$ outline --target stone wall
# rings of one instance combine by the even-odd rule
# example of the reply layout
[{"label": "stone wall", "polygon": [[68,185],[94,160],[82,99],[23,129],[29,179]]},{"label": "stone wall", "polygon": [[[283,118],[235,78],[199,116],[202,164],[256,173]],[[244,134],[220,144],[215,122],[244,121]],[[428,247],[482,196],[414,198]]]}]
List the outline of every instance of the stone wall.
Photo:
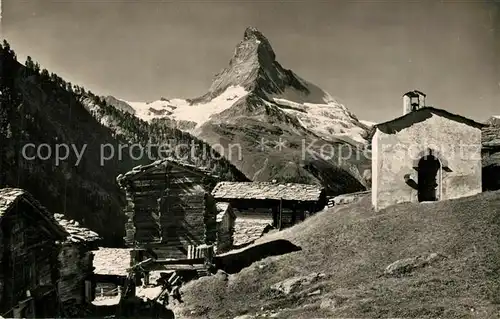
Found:
[{"label": "stone wall", "polygon": [[61,278],[58,285],[59,295],[63,303],[71,301],[78,304],[85,302],[85,280],[92,272],[92,255],[82,244],[68,243],[63,245],[59,255],[59,259],[61,266]]},{"label": "stone wall", "polygon": [[235,208],[236,219],[234,223],[234,236],[233,234],[234,245],[237,246],[244,245],[252,242],[261,237],[265,229],[271,227],[273,224],[272,213],[262,214],[251,214],[246,211],[241,211]]},{"label": "stone wall", "polygon": [[418,183],[418,173],[414,168],[414,160],[418,160],[426,149],[430,148],[442,159],[447,162],[448,169],[441,170],[442,177],[439,188],[441,200],[473,195],[482,192],[481,177],[481,130],[459,122],[434,114],[431,117],[402,129],[396,133],[388,134],[377,129],[372,141],[372,202],[376,210],[395,204],[403,202],[418,202],[418,192],[412,185],[412,181]]},{"label": "stone wall", "polygon": [[[234,228],[235,220],[229,211],[226,211],[223,216],[222,220],[218,221],[217,226],[217,253],[223,253],[229,251],[233,247],[234,237],[233,239],[234,232]],[[227,209],[231,209],[230,207]]]}]

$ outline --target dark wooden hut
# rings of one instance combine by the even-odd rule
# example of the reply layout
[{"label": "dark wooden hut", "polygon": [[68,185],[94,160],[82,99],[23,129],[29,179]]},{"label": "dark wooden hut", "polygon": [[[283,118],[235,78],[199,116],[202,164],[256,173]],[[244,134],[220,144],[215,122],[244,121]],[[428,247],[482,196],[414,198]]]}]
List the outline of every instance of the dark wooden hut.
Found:
[{"label": "dark wooden hut", "polygon": [[215,201],[209,192],[217,182],[217,177],[213,175],[207,170],[169,159],[170,160],[160,160],[148,165],[140,166],[125,174],[116,177],[120,187],[125,191],[128,203],[124,213],[128,216],[125,241],[128,246],[150,252],[156,258],[176,258],[181,259],[187,257],[190,246],[199,246],[205,244],[214,244],[217,237],[216,217],[217,213]]},{"label": "dark wooden hut", "polygon": [[98,234],[82,226],[76,221],[67,219],[61,214],[54,214],[55,220],[70,234],[62,244],[59,255],[60,269],[60,280],[58,286],[58,293],[64,309],[64,314],[71,317],[78,316],[85,305],[91,302],[94,298],[95,285],[93,281],[93,255],[91,251],[98,248],[98,244],[101,238]]},{"label": "dark wooden hut", "polygon": [[270,182],[220,182],[214,187],[212,194],[218,203],[225,202],[230,204],[237,218],[235,224],[235,245],[245,244],[261,236],[264,230],[270,226],[278,229],[285,228],[305,219],[309,215],[314,213],[324,208],[327,202],[324,188],[316,185],[290,183],[282,184]]},{"label": "dark wooden hut", "polygon": [[58,257],[60,250],[60,243],[66,240],[68,234],[65,230],[45,208],[27,192],[21,189],[13,188],[0,189],[0,262],[2,269],[0,273],[0,315],[4,317],[29,318],[42,317],[55,317],[60,314],[61,306],[58,296],[57,288],[60,277],[60,264]]}]

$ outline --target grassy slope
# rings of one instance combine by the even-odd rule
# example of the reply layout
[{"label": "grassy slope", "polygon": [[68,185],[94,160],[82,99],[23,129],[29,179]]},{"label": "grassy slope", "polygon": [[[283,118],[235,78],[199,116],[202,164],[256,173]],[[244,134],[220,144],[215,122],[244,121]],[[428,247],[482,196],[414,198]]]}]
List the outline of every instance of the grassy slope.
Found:
[{"label": "grassy slope", "polygon": [[[177,311],[185,317],[192,318],[191,310],[203,318],[232,318],[243,313],[256,314],[262,307],[270,309],[285,308],[278,318],[389,317],[407,317],[488,318],[500,316],[500,246],[498,242],[500,233],[500,192],[488,192],[472,197],[429,204],[401,204],[376,213],[371,210],[369,197],[358,203],[322,212],[299,225],[279,233],[272,234],[260,240],[284,238],[302,247],[302,251],[263,260],[224,281],[221,276],[208,277],[188,284],[184,289],[185,308]],[[269,288],[272,284],[297,275],[307,275],[313,272],[324,272],[328,278],[305,289],[309,291],[321,288],[321,295],[312,297],[296,294],[285,297],[273,293]],[[448,258],[401,278],[390,278],[381,276],[385,267],[396,260],[433,252],[445,254]],[[340,302],[337,307],[326,310],[320,309],[319,304],[327,296]]]}]

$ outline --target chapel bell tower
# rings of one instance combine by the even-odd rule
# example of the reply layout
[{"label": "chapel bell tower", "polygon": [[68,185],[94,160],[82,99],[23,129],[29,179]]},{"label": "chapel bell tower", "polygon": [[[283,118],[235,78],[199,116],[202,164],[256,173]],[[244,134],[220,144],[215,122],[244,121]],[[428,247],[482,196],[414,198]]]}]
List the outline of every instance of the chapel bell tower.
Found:
[{"label": "chapel bell tower", "polygon": [[417,90],[413,90],[413,91],[408,92],[403,95],[403,115],[405,115],[409,113],[417,110],[423,107],[425,107],[425,101],[426,95],[423,93]]}]

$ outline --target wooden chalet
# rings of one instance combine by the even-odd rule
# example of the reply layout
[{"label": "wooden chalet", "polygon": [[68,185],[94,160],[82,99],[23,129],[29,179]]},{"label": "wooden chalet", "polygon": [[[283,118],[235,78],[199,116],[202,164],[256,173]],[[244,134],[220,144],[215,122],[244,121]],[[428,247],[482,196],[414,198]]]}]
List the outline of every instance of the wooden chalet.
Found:
[{"label": "wooden chalet", "polygon": [[146,251],[156,258],[170,258],[179,259],[186,258],[190,248],[206,244],[214,244],[217,238],[217,227],[216,223],[217,210],[215,201],[209,192],[217,182],[217,177],[212,175],[207,170],[173,160],[160,160],[148,165],[135,167],[132,171],[117,177],[117,181],[121,188],[125,191],[128,203],[125,209],[125,213],[128,217],[125,241],[128,246]]},{"label": "wooden chalet", "polygon": [[100,238],[98,234],[88,229],[83,227],[76,221],[72,220],[68,220],[61,214],[53,214],[58,223],[67,231],[69,235],[63,243],[59,254],[60,272],[60,279],[58,287],[58,293],[64,309],[64,315],[71,317],[79,316],[79,311],[83,309],[82,305],[89,304],[94,298],[95,285],[93,279],[93,257],[92,250],[97,249]]},{"label": "wooden chalet", "polygon": [[24,190],[15,188],[0,189],[0,262],[2,269],[0,273],[0,316],[18,318],[55,317],[60,314],[61,306],[58,296],[58,282],[60,278],[60,263],[58,259],[60,248],[59,244],[67,239],[68,233],[42,205]]},{"label": "wooden chalet", "polygon": [[230,204],[234,213],[237,217],[235,224],[235,245],[238,245],[250,242],[261,236],[264,230],[270,225],[278,229],[285,228],[305,219],[309,215],[314,213],[324,208],[327,201],[324,189],[316,185],[287,183],[288,184],[282,184],[271,182],[220,182],[214,187],[212,194],[218,203],[224,202]]}]

